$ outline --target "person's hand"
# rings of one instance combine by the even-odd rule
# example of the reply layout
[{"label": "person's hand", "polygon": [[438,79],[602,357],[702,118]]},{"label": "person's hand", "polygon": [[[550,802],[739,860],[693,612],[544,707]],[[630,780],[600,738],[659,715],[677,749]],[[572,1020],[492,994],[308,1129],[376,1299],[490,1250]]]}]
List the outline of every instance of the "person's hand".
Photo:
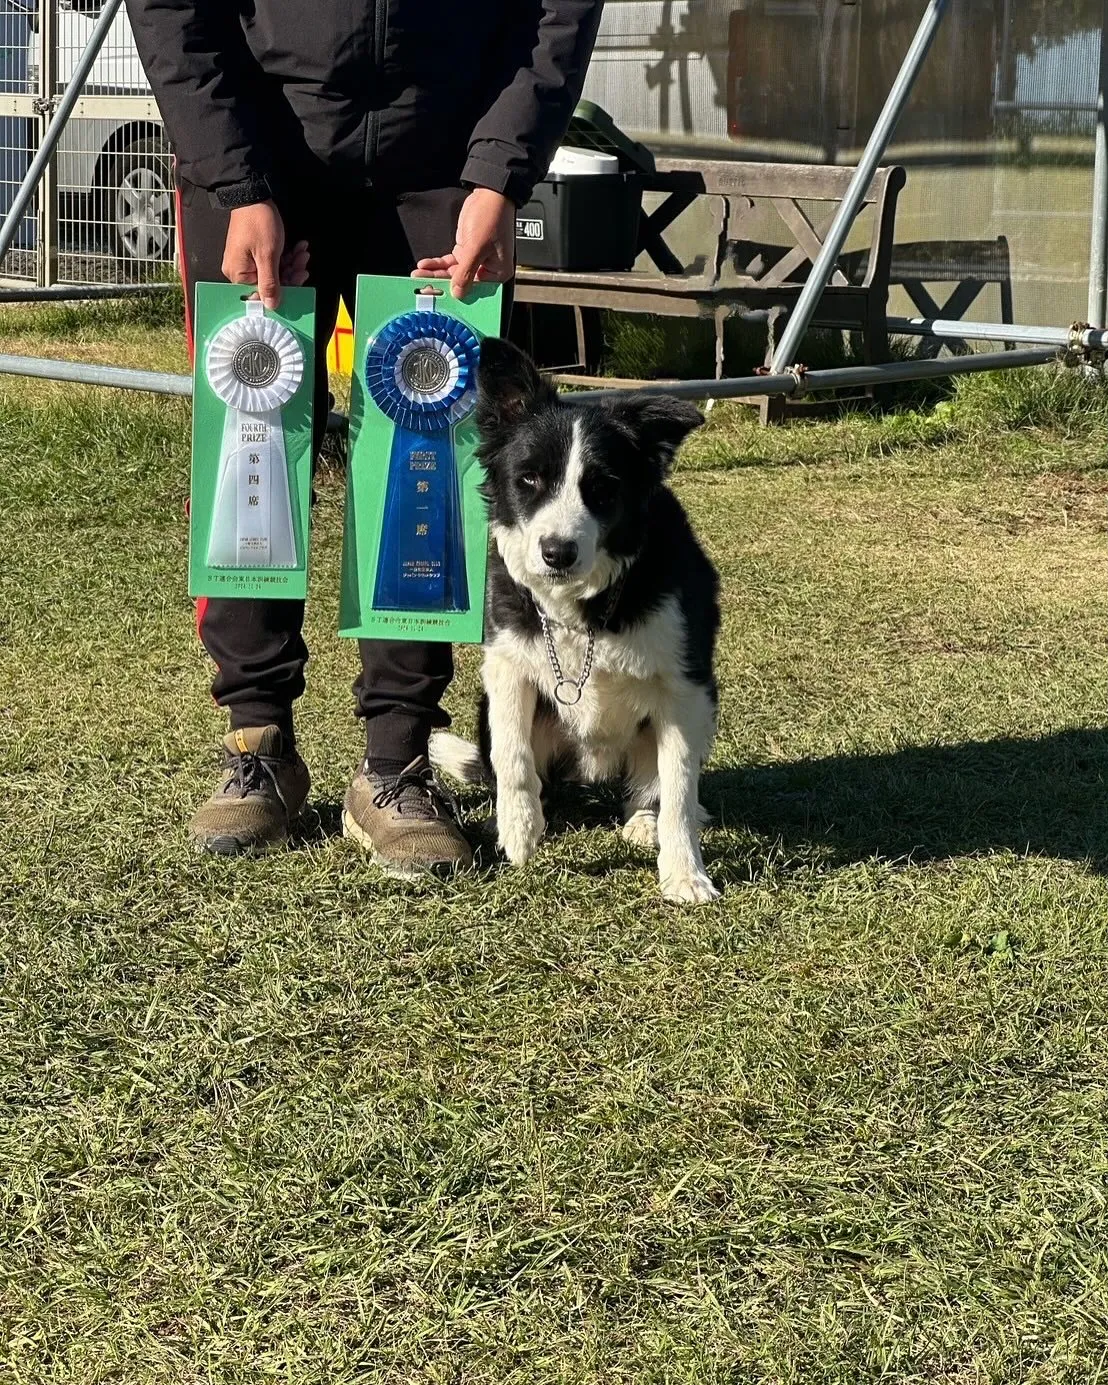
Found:
[{"label": "person's hand", "polygon": [[309,253],[308,243],[302,240],[286,250],[284,224],[275,203],[268,201],[235,209],[231,212],[222,265],[224,276],[232,283],[257,285],[258,295],[267,309],[279,307],[282,285],[298,286],[307,282]]},{"label": "person's hand", "polygon": [[470,193],[463,204],[459,217],[453,250],[445,255],[419,260],[412,277],[450,278],[452,295],[462,298],[474,282],[505,282],[513,278],[516,205],[504,195],[485,188],[477,188]]}]

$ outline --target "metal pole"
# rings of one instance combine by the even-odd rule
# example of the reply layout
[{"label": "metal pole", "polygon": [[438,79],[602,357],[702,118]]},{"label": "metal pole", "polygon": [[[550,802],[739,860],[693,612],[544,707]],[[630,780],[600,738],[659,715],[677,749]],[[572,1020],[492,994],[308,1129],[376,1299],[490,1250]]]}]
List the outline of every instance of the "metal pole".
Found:
[{"label": "metal pole", "polygon": [[58,381],[109,386],[115,388],[146,391],[155,393],[188,396],[192,393],[192,376],[92,364],[71,361],[0,354],[0,373]]},{"label": "metal pole", "polygon": [[[56,146],[44,164],[39,188],[38,209],[38,284],[43,287],[53,287],[58,278],[59,198]],[[42,143],[46,140],[48,133],[47,119],[54,113],[58,82],[58,20],[59,0],[39,0],[39,109],[42,122]]]},{"label": "metal pole", "polygon": [[979,353],[943,359],[899,362],[870,366],[840,368],[721,380],[685,381],[662,385],[647,385],[631,390],[603,390],[588,393],[588,402],[645,395],[697,399],[806,394],[865,385],[880,385],[1047,364],[1057,359],[1056,347],[1043,347],[1009,352]]},{"label": "metal pole", "polygon": [[831,278],[839,256],[864,200],[866,192],[883,157],[947,8],[948,0],[931,0],[880,115],[853,178],[786,326],[773,358],[772,370],[779,371],[795,363],[797,349],[810,324],[824,290]]},{"label": "metal pole", "polygon": [[14,241],[17,230],[33,198],[36,189],[50,160],[113,22],[122,4],[122,0],[106,0],[87,43],[45,132],[42,143],[27,171],[0,227],[0,262],[4,258]]},{"label": "metal pole", "polygon": [[[590,391],[581,397],[583,402],[638,396],[660,396],[697,399],[805,394],[866,385],[879,385],[1046,364],[1058,358],[1055,346],[1009,352],[979,353],[939,360],[919,360],[772,375],[652,384],[629,389]],[[36,378],[183,396],[192,394],[191,376],[17,355],[0,355],[0,373]],[[330,415],[331,424],[341,416]]]},{"label": "metal pole", "polygon": [[[192,376],[45,358],[38,358],[15,355],[0,355],[0,373],[46,380],[108,387],[190,398],[193,392]],[[327,425],[328,431],[343,431],[347,424],[346,416],[336,411],[329,411]]]},{"label": "metal pole", "polygon": [[611,389],[591,389],[580,395],[582,402],[589,402],[647,396],[692,399],[720,399],[788,395],[794,394],[798,388],[798,378],[790,373],[693,381],[681,381]]},{"label": "metal pole", "polygon": [[922,318],[899,318],[891,317],[886,320],[890,334],[919,336],[932,338],[1010,342],[1020,344],[1038,344],[1062,347],[1104,349],[1108,346],[1108,332],[1101,328],[1081,329],[1029,326]]},{"label": "metal pole", "polygon": [[154,295],[178,288],[175,282],[115,285],[56,285],[49,287],[6,288],[0,286],[0,304],[39,303],[103,300],[123,300]]},{"label": "metal pole", "polygon": [[1106,93],[1108,89],[1108,0],[1104,0],[1102,11],[1102,28],[1099,72],[1089,279],[1088,320],[1094,327],[1103,328],[1106,324],[1106,301],[1108,297],[1108,122],[1106,107]]},{"label": "metal pole", "polygon": [[1057,359],[1057,350],[1051,346],[1018,351],[994,353],[979,353],[935,361],[895,362],[872,366],[848,367],[806,372],[803,377],[806,393],[862,385],[877,385],[906,382],[1007,369],[1013,367],[1045,364]]}]

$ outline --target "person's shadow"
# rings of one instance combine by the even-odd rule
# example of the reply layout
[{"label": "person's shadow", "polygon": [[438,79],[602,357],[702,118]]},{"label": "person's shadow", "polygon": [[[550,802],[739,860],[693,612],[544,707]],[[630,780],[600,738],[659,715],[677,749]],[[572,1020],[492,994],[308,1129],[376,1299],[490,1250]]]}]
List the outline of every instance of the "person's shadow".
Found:
[{"label": "person's shadow", "polygon": [[[799,864],[842,865],[869,859],[932,861],[1004,850],[1084,861],[1100,873],[1108,873],[1108,730],[1074,729],[1043,736],[968,742],[951,746],[917,746],[885,754],[845,755],[708,771],[702,781],[701,800],[720,823],[753,833]],[[732,864],[743,876],[757,870],[757,850],[749,860]],[[716,870],[729,871],[726,851],[714,856]]]}]

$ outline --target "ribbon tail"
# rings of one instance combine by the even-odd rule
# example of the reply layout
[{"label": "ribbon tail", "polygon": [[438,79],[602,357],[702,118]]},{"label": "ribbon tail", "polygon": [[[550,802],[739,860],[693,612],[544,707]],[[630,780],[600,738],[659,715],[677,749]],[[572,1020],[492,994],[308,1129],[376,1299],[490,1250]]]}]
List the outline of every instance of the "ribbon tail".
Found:
[{"label": "ribbon tail", "polygon": [[377,609],[428,612],[450,610],[452,598],[448,588],[448,576],[461,561],[464,570],[464,552],[458,555],[459,537],[450,521],[451,485],[457,486],[451,432],[422,433],[399,426],[393,433],[373,602]]},{"label": "ribbon tail", "polygon": [[280,411],[252,415],[230,409],[225,420],[219,474],[208,547],[208,566],[228,568],[295,568],[296,548],[290,488]]},{"label": "ribbon tail", "polygon": [[235,411],[228,410],[225,417],[215,500],[212,515],[207,554],[207,566],[215,568],[231,568],[236,566],[238,557],[237,528],[237,504],[235,439],[238,429],[238,417]]},{"label": "ribbon tail", "polygon": [[270,498],[270,566],[276,568],[296,568],[297,558],[290,485],[280,413],[269,415],[273,432],[273,443],[270,459],[271,475]]},{"label": "ribbon tail", "polygon": [[446,533],[447,537],[447,560],[445,582],[446,609],[456,611],[468,611],[469,604],[463,517],[460,480],[452,446],[448,479]]},{"label": "ribbon tail", "polygon": [[400,460],[396,457],[400,446],[399,438],[395,434],[386,481],[386,493],[380,533],[380,544],[375,584],[374,605],[381,609],[401,609],[401,562],[399,550],[400,538],[400,494],[403,483]]}]

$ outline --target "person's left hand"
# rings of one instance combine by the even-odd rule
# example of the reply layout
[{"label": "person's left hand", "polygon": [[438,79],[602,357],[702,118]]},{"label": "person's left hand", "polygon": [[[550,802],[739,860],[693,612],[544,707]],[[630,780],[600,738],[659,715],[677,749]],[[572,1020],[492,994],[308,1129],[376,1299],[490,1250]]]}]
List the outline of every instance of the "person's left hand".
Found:
[{"label": "person's left hand", "polygon": [[449,254],[419,260],[412,277],[450,278],[453,297],[462,298],[474,282],[507,282],[514,275],[515,224],[516,208],[510,198],[489,189],[475,188],[466,199],[459,215],[454,248]]}]

